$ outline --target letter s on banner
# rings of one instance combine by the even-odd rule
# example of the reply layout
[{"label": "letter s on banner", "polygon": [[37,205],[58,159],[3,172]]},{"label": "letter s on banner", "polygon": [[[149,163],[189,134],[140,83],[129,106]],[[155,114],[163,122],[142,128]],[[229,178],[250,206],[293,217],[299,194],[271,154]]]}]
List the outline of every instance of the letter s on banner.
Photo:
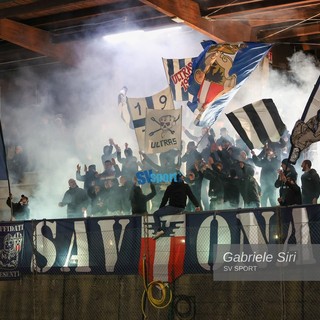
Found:
[{"label": "letter s on banner", "polygon": [[140,185],[145,184],[147,182],[145,176],[144,177],[144,172],[137,172],[136,175],[137,180]]}]

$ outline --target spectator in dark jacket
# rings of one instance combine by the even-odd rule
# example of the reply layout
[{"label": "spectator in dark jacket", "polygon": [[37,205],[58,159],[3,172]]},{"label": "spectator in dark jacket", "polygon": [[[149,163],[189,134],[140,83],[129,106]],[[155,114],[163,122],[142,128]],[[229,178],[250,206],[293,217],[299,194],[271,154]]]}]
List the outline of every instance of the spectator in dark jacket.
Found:
[{"label": "spectator in dark jacket", "polygon": [[96,166],[93,164],[88,166],[88,169],[86,165],[84,166],[84,170],[85,174],[83,175],[81,175],[80,170],[81,172],[81,167],[78,163],[77,167],[76,176],[76,180],[85,182],[84,183],[83,188],[85,189],[84,190],[88,191],[89,188],[94,186],[98,178],[98,174],[96,170]]},{"label": "spectator in dark jacket", "polygon": [[132,188],[133,184],[132,180],[128,180],[126,176],[121,176],[119,180],[120,203],[120,210],[121,214],[127,215],[131,213],[130,193]]},{"label": "spectator in dark jacket", "polygon": [[228,208],[239,208],[240,200],[240,182],[235,169],[231,169],[229,174],[228,177],[226,177],[224,185],[224,201],[225,205],[223,206],[227,209]]},{"label": "spectator in dark jacket", "polygon": [[106,162],[104,161],[111,160],[113,157],[114,159],[117,155],[116,152],[113,152],[113,147],[115,144],[112,138],[110,138],[109,141],[109,145],[105,145],[103,148],[103,153],[101,157],[102,163],[103,164]]},{"label": "spectator in dark jacket", "polygon": [[292,175],[286,175],[281,171],[279,174],[281,182],[280,192],[280,196],[278,199],[279,204],[282,206],[297,205],[301,205],[302,203],[301,191],[299,186],[296,183]]},{"label": "spectator in dark jacket", "polygon": [[[187,171],[187,176],[185,177],[185,181],[187,182],[190,187],[192,192],[200,204],[202,199],[201,193],[202,189],[203,178],[203,174],[199,169],[199,164],[201,163],[201,159],[197,161],[196,161],[189,171]],[[189,200],[187,203],[186,209],[187,211],[191,211],[195,208],[194,207],[193,203]],[[207,198],[207,193],[205,197]]]},{"label": "spectator in dark jacket", "polygon": [[30,218],[30,210],[28,206],[29,201],[27,196],[23,195],[21,195],[20,201],[16,203],[12,202],[12,195],[11,193],[7,199],[6,203],[11,209],[12,207],[12,215],[15,220],[29,220]]},{"label": "spectator in dark jacket", "polygon": [[203,171],[203,174],[204,178],[209,180],[209,188],[208,195],[210,199],[210,209],[213,210],[223,209],[224,197],[224,184],[227,176],[225,172],[223,172],[223,167],[222,163],[218,162],[220,163],[212,163],[211,165],[207,165]]},{"label": "spectator in dark jacket", "polygon": [[316,170],[312,168],[312,162],[307,159],[302,162],[301,167],[303,172],[304,172],[301,177],[302,195],[302,204],[317,204],[317,199],[319,198],[320,190],[320,179],[318,174]]},{"label": "spectator in dark jacket", "polygon": [[302,204],[301,189],[296,183],[297,177],[297,173],[294,167],[290,163],[289,165],[288,159],[283,159],[281,164],[282,170],[278,170],[278,177],[275,183],[275,188],[280,188],[278,201],[281,206],[298,205]]},{"label": "spectator in dark jacket", "polygon": [[121,173],[121,175],[126,176],[128,180],[132,180],[138,170],[138,167],[137,158],[134,156],[131,148],[129,148],[127,143],[125,143],[125,151],[124,149],[125,158],[121,158],[121,151],[120,147],[116,144],[117,157],[117,161],[122,164]]},{"label": "spectator in dark jacket", "polygon": [[99,216],[106,215],[107,213],[106,195],[105,196],[106,192],[105,188],[104,188],[99,185],[95,185],[88,190],[88,195],[91,199],[91,215],[94,216]]},{"label": "spectator in dark jacket", "polygon": [[113,216],[113,215],[117,215],[121,213],[121,196],[119,184],[117,179],[107,179],[104,186],[105,190],[105,197],[104,201],[106,202],[107,210],[107,214]]},{"label": "spectator in dark jacket", "polygon": [[147,205],[148,201],[152,199],[156,194],[156,190],[154,184],[150,183],[151,192],[149,194],[145,195],[143,193],[141,188],[137,183],[136,179],[134,179],[134,184],[132,187],[130,194],[130,198],[132,210],[132,214],[143,214],[147,213]]},{"label": "spectator in dark jacket", "polygon": [[[161,202],[160,207],[157,211],[154,212],[154,218],[156,227],[158,227],[158,230],[154,237],[156,239],[165,233],[161,225],[160,219],[162,216],[169,215],[177,214],[183,212],[186,206],[187,198],[191,200],[195,207],[195,211],[200,211],[200,205],[197,199],[193,194],[189,185],[184,182],[182,174],[177,174],[177,181],[172,181],[172,183],[167,187]],[[169,202],[169,205],[166,204]]]},{"label": "spectator in dark jacket", "polygon": [[271,206],[277,206],[276,197],[276,190],[274,186],[274,182],[277,177],[277,171],[280,166],[280,162],[272,148],[266,148],[264,153],[260,153],[260,157],[258,157],[252,149],[252,158],[253,162],[256,166],[261,167],[260,177],[261,195],[261,206],[265,208],[268,204],[268,199]]},{"label": "spectator in dark jacket", "polygon": [[112,158],[111,160],[106,160],[104,164],[104,170],[102,173],[98,174],[98,178],[97,183],[98,184],[103,187],[105,186],[105,181],[109,179],[113,179],[117,178],[121,176],[121,171],[118,165],[116,164],[115,159]]},{"label": "spectator in dark jacket", "polygon": [[67,217],[70,218],[76,218],[83,217],[86,210],[87,210],[89,203],[89,199],[87,193],[84,189],[78,187],[77,183],[74,179],[70,179],[68,180],[69,188],[65,193],[62,200],[58,205],[61,207],[67,206]]},{"label": "spectator in dark jacket", "polygon": [[201,154],[197,151],[196,146],[194,141],[190,141],[189,143],[188,141],[186,153],[181,157],[181,162],[186,162],[186,171],[189,171],[194,165],[195,161],[196,161],[202,158]]},{"label": "spectator in dark jacket", "polygon": [[252,166],[240,161],[239,164],[243,171],[243,175],[240,179],[240,192],[242,196],[244,203],[244,207],[249,208],[255,208],[260,207],[260,200],[261,190],[260,186],[254,177],[254,169]]}]

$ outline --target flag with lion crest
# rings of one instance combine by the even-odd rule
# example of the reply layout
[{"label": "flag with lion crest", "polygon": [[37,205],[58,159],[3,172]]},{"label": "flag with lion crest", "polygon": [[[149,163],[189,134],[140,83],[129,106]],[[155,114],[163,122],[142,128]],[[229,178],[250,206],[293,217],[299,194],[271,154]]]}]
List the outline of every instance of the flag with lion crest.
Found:
[{"label": "flag with lion crest", "polygon": [[229,101],[230,101],[244,82],[256,68],[261,60],[265,57],[272,45],[270,44],[249,42],[231,43],[225,43],[217,44],[213,42],[205,42],[206,46],[204,50],[193,62],[192,69],[192,73],[189,78],[189,84],[188,91],[194,97],[193,101],[188,103],[189,108],[194,111],[196,115],[195,124],[199,126],[209,126],[213,124]]}]

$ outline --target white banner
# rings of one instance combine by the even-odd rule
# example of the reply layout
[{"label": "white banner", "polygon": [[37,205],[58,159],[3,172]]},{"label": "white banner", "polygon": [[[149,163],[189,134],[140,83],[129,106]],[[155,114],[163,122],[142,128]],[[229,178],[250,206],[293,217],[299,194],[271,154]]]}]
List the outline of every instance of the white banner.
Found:
[{"label": "white banner", "polygon": [[147,110],[145,132],[145,141],[146,153],[159,153],[164,152],[170,150],[174,148],[181,149],[181,142],[182,120],[181,109],[174,109],[172,110]]},{"label": "white banner", "polygon": [[145,151],[145,124],[146,112],[148,109],[167,110],[173,109],[174,105],[171,92],[169,86],[167,88],[159,92],[154,95],[149,97],[135,98],[128,98],[128,103],[129,109],[133,123],[133,127],[134,127],[140,151]]}]

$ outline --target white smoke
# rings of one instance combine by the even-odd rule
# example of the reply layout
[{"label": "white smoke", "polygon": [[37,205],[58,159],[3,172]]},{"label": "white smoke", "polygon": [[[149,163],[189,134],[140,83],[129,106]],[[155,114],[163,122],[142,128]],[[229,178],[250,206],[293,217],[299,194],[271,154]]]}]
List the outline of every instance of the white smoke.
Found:
[{"label": "white smoke", "polygon": [[[101,157],[103,148],[111,137],[123,150],[126,141],[138,157],[138,152],[135,134],[121,119],[118,109],[118,93],[124,85],[128,87],[128,97],[150,96],[166,87],[167,83],[162,63],[162,57],[172,58],[198,55],[202,49],[200,42],[206,38],[189,28],[183,27],[154,32],[146,32],[139,36],[128,35],[124,38],[114,40],[98,38],[87,43],[80,51],[81,63],[75,68],[58,65],[50,66],[46,68],[24,69],[14,73],[14,83],[3,99],[2,111],[6,144],[21,144],[31,159],[31,167],[38,173],[38,187],[30,199],[31,217],[35,219],[66,218],[66,207],[60,208],[58,204],[68,187],[68,178],[75,178],[76,166],[79,162],[83,174],[84,165],[96,164],[98,172],[103,172]],[[27,186],[21,185],[19,189],[13,188],[15,200],[18,200],[22,193],[29,195]],[[83,186],[83,182],[78,182],[79,187]]]},{"label": "white smoke", "polygon": [[[201,41],[207,39],[203,35],[187,27],[181,27],[154,33],[145,32],[137,37],[130,35],[123,39],[116,40],[99,38],[87,43],[86,47],[81,49],[81,62],[76,68],[66,67],[61,64],[44,68],[24,69],[13,74],[15,79],[4,95],[2,101],[2,122],[6,144],[21,144],[31,159],[31,167],[39,174],[38,187],[30,199],[31,217],[35,219],[66,218],[66,208],[59,208],[58,204],[68,187],[68,178],[75,178],[76,166],[78,162],[82,167],[82,175],[84,165],[96,164],[98,172],[103,172],[101,157],[103,147],[111,137],[123,150],[126,141],[134,151],[134,155],[139,156],[134,132],[121,120],[118,108],[118,94],[123,85],[128,87],[128,97],[141,97],[150,96],[165,88],[167,84],[161,58],[187,58],[199,55],[202,50]],[[299,52],[290,58],[290,77],[275,71],[270,72],[268,83],[261,84],[257,81],[248,80],[227,108],[226,112],[263,98],[272,98],[278,107],[285,123],[290,131],[294,123],[301,115],[319,72],[314,60]],[[183,122],[190,128],[198,132],[198,128],[190,126],[194,116],[186,109]],[[218,128],[224,125],[233,130],[223,114],[213,127],[218,134]],[[27,193],[22,187],[13,195],[17,198],[22,193]],[[79,187],[84,185],[79,181]],[[260,78],[259,73],[255,79]]]}]

